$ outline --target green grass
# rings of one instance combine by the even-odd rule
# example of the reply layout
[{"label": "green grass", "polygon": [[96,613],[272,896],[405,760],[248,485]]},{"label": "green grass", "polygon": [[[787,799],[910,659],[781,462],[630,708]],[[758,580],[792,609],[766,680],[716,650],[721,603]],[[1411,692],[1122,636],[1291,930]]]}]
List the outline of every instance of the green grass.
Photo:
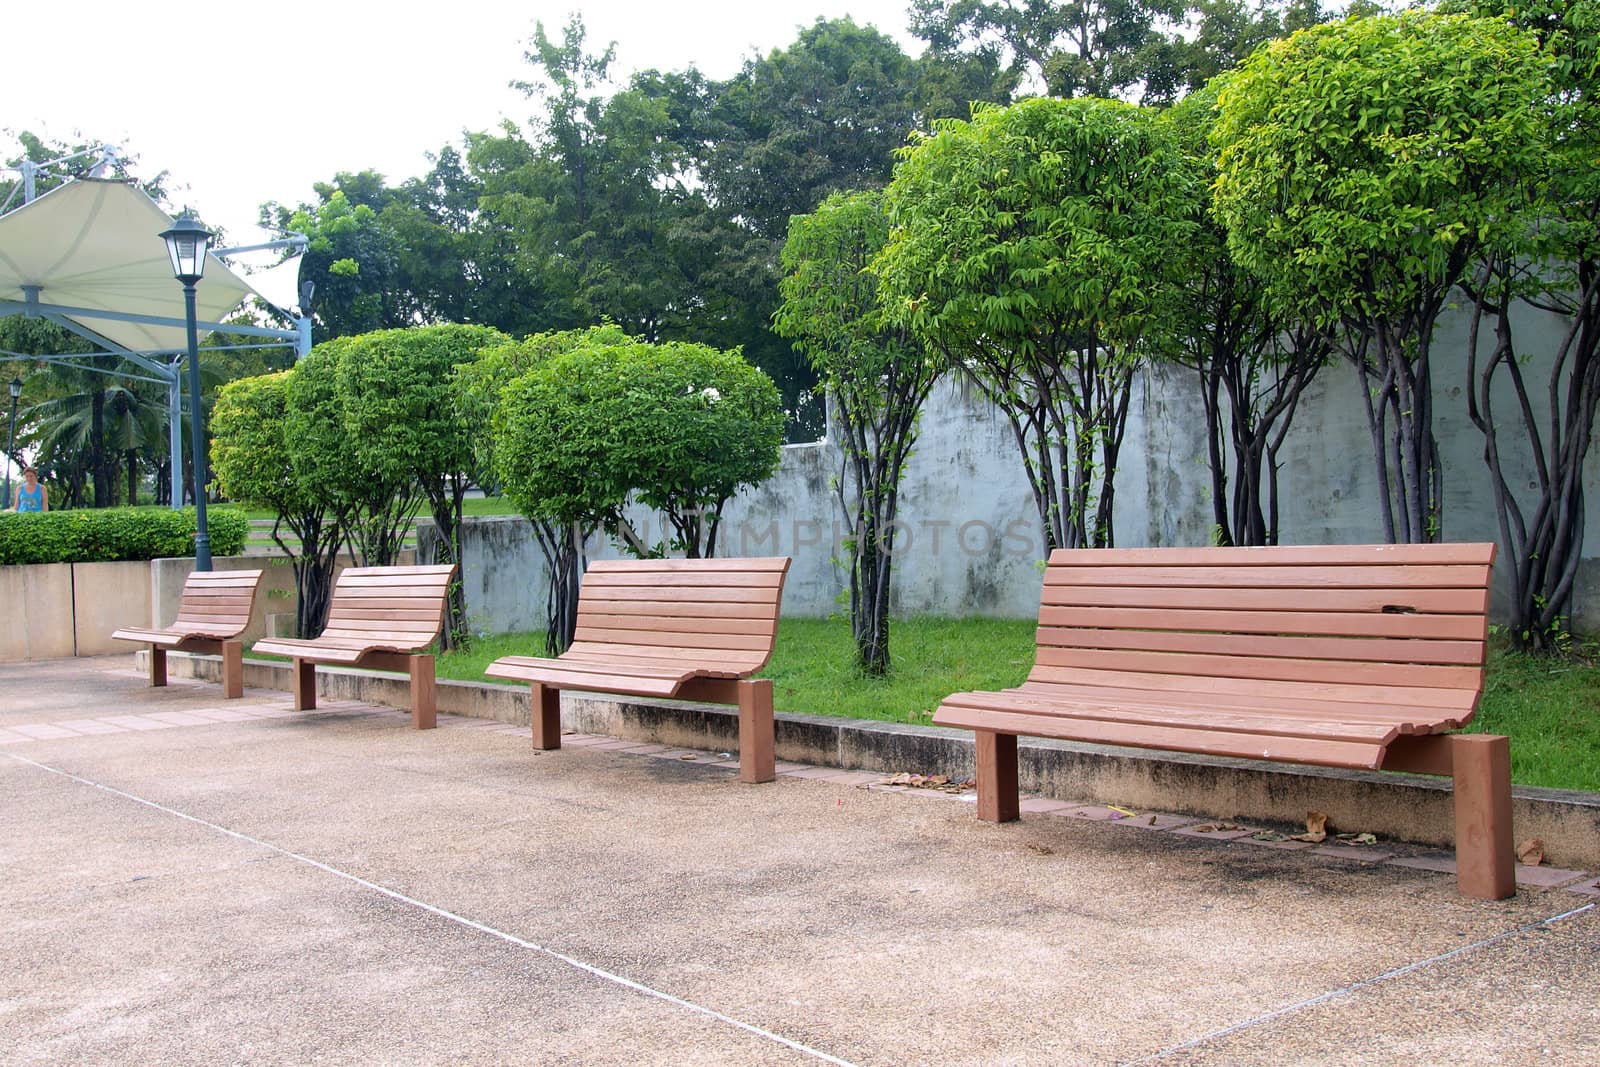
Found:
[{"label": "green grass", "polygon": [[1525,785],[1600,791],[1600,663],[1542,658],[1500,650],[1492,651],[1479,710],[1468,731],[1505,734],[1511,738],[1512,781]]}]

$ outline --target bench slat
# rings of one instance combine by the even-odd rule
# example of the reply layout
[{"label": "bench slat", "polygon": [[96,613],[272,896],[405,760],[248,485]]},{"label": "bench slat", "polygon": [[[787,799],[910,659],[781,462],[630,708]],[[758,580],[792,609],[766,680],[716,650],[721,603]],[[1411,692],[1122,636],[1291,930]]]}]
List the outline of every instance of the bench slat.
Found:
[{"label": "bench slat", "polygon": [[1311,718],[1303,715],[1187,708],[1170,706],[1104,702],[1078,699],[1053,699],[1013,691],[964,693],[945,698],[945,706],[975,710],[992,710],[1059,718],[1210,729],[1228,732],[1386,744],[1404,732],[1428,732],[1432,731],[1405,731],[1396,723],[1353,721]]},{"label": "bench slat", "polygon": [[1220,565],[1234,567],[1279,566],[1287,564],[1330,565],[1365,565],[1382,563],[1429,564],[1466,563],[1491,563],[1494,557],[1494,545],[1489,543],[1439,543],[1435,544],[1359,545],[1323,545],[1244,547],[1061,549],[1052,551],[1049,565],[1112,566]]},{"label": "bench slat", "polygon": [[1198,676],[1192,677],[1126,671],[1037,667],[1024,684],[1102,685],[1137,692],[1177,690],[1197,693],[1262,694],[1316,697],[1357,702],[1368,701],[1402,707],[1472,708],[1476,705],[1477,690],[1396,685],[1367,685]]},{"label": "bench slat", "polygon": [[768,618],[653,616],[601,613],[581,609],[577,616],[577,625],[580,632],[587,627],[604,630],[758,635],[770,642],[777,620]]},{"label": "bench slat", "polygon": [[593,609],[605,604],[643,601],[692,602],[697,601],[751,603],[773,606],[768,610],[775,610],[780,598],[780,587],[679,586],[659,585],[606,585],[595,587],[592,593],[587,592],[587,587],[580,589],[580,600],[588,602]]},{"label": "bench slat", "polygon": [[700,632],[691,634],[650,630],[601,629],[596,627],[579,627],[575,641],[607,644],[663,646],[678,650],[687,647],[697,650],[733,650],[760,651],[769,648],[772,643],[771,635],[724,634]]},{"label": "bench slat", "polygon": [[634,587],[639,585],[642,577],[647,575],[659,577],[663,583],[679,588],[708,588],[741,589],[754,588],[777,589],[781,584],[783,576],[780,572],[719,571],[705,573],[683,570],[661,571],[644,571],[638,570],[620,571],[587,572],[583,580],[583,587],[598,591],[616,587]]},{"label": "bench slat", "polygon": [[1476,689],[1481,683],[1480,668],[1382,663],[1363,663],[1285,658],[1281,659],[1235,655],[1228,656],[1109,650],[1085,651],[1048,647],[1039,649],[1036,663],[1040,666],[1121,670],[1140,672],[1250,679],[1339,683],[1395,684],[1452,689]]},{"label": "bench slat", "polygon": [[1316,611],[1241,611],[1140,608],[1042,606],[1039,617],[1041,626],[1108,627],[1153,630],[1199,630],[1237,633],[1412,638],[1483,641],[1485,628],[1483,620],[1467,615]]},{"label": "bench slat", "polygon": [[662,600],[623,600],[591,598],[587,600],[580,599],[579,611],[580,617],[586,614],[602,615],[609,617],[681,618],[691,620],[721,620],[742,619],[759,620],[769,625],[775,625],[777,618],[777,601],[758,603],[743,601],[714,602],[687,600],[680,601]]},{"label": "bench slat", "polygon": [[1401,607],[1409,612],[1484,615],[1488,599],[1488,589],[1425,589],[1421,590],[1327,589],[1316,591],[1314,599],[1299,589],[1201,588],[1105,587],[1046,585],[1042,593],[1042,606],[1117,606],[1162,609],[1301,611],[1312,613],[1324,611],[1382,611],[1388,607]]},{"label": "bench slat", "polygon": [[1056,566],[1048,568],[1044,584],[1054,586],[1069,585],[1155,587],[1163,589],[1204,587],[1233,588],[1247,583],[1252,588],[1322,589],[1327,588],[1420,589],[1483,588],[1488,578],[1487,564],[1448,566],[1259,566],[1244,572],[1232,567],[1173,567],[1169,566],[1115,567]]},{"label": "bench slat", "polygon": [[[1404,733],[1416,725],[1426,723],[1429,730],[1454,727],[1471,709],[1470,701],[1460,700],[1454,705],[1407,704],[1395,705],[1372,700],[1372,691],[1363,689],[1364,701],[1340,700],[1314,695],[1304,690],[1270,694],[1257,691],[1235,693],[1186,689],[1134,689],[1103,685],[1026,682],[1021,686],[1003,692],[1024,694],[1036,699],[1117,703],[1124,702],[1140,706],[1171,706],[1266,712],[1352,722],[1390,722],[1399,724]],[[1448,691],[1460,698],[1459,691]]]},{"label": "bench slat", "polygon": [[718,557],[707,559],[600,560],[594,561],[588,567],[587,574],[603,574],[613,572],[636,573],[665,572],[675,575],[682,574],[695,575],[728,571],[764,572],[781,575],[785,573],[789,564],[789,557]]},{"label": "bench slat", "polygon": [[941,706],[933,721],[939,725],[1122,746],[1370,770],[1378,769],[1384,750],[1383,744],[1257,735],[1210,730],[1069,719],[1046,720],[1034,715]]},{"label": "bench slat", "polygon": [[[1351,637],[1327,637],[1251,635],[1247,646],[1257,656],[1367,662],[1442,665],[1481,665],[1484,649],[1482,641],[1453,641]],[[1036,635],[1039,646],[1079,649],[1114,649],[1226,655],[1237,654],[1242,644],[1237,634],[1056,627],[1041,627]]]}]

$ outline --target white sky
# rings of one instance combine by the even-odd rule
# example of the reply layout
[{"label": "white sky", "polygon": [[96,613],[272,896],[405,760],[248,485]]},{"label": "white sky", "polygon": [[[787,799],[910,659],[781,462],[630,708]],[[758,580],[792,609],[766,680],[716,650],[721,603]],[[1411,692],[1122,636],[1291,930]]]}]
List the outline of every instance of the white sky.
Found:
[{"label": "white sky", "polygon": [[[256,205],[271,199],[290,205],[313,199],[312,182],[371,167],[394,183],[427,170],[426,153],[460,141],[462,131],[493,128],[504,116],[525,126],[535,104],[507,85],[533,73],[522,57],[537,19],[556,40],[578,0],[456,0],[439,5],[299,0],[170,0],[157,4],[44,2],[15,4],[6,17],[7,56],[0,64],[0,132],[0,158],[18,154],[14,131],[29,130],[56,141],[105,140],[138,157],[136,173],[145,177],[167,169],[174,208],[190,204],[237,244],[257,240]],[[786,46],[817,17],[851,16],[896,38],[913,55],[921,45],[905,31],[909,0],[805,0],[785,5],[718,0],[683,3],[588,0],[582,4],[589,51],[617,42],[613,74],[619,81],[636,69],[678,70],[693,64],[710,77],[728,77],[750,55]],[[172,88],[199,69],[209,70],[197,92]]]}]

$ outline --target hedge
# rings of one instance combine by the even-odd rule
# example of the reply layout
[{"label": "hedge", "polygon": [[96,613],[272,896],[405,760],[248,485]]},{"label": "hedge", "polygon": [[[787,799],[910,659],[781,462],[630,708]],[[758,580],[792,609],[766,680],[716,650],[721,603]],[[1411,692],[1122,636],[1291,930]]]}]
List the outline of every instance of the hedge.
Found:
[{"label": "hedge", "polygon": [[[196,521],[193,507],[179,510],[148,507],[73,510],[0,515],[0,564],[70,563],[131,560],[193,556]],[[208,508],[208,528],[213,556],[237,555],[243,548],[249,523],[243,512],[235,507]]]}]

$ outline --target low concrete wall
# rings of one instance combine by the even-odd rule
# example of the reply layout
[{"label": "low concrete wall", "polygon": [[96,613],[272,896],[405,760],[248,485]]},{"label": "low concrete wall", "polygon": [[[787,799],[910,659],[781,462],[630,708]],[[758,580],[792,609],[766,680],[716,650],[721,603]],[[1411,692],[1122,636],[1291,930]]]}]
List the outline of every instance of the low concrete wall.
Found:
[{"label": "low concrete wall", "polygon": [[126,642],[114,640],[110,635],[121,627],[146,627],[151,616],[151,563],[144,561],[72,563],[73,583],[72,610],[77,656],[93,656],[126,652],[131,646]]},{"label": "low concrete wall", "polygon": [[72,657],[75,649],[72,564],[38,564],[0,567],[0,604],[4,604],[5,622],[0,628],[0,662]]},{"label": "low concrete wall", "polygon": [[[258,594],[249,626],[242,637],[249,644],[266,635],[266,616],[285,611],[293,617],[296,605],[296,591],[293,571],[287,559],[281,557],[236,556],[213,558],[214,571],[264,570],[262,586]],[[156,559],[150,562],[147,584],[151,592],[146,621],[139,624],[160,628],[169,627],[176,619],[184,583],[194,570],[195,562],[192,557]]]},{"label": "low concrete wall", "polygon": [[[1025,791],[1061,799],[1194,814],[1203,817],[1285,825],[1300,823],[1308,809],[1327,813],[1332,830],[1367,832],[1404,841],[1450,847],[1454,838],[1450,783],[1429,777],[1301,767],[1244,760],[1140,752],[1086,744],[1026,739],[1020,743],[1020,784]],[[862,770],[972,776],[974,765],[970,731],[782,712],[776,716],[776,746],[779,759]],[[737,713],[729,708],[670,701],[621,701],[574,693],[563,694],[564,729],[693,748],[733,751],[738,747]],[[1600,794],[1516,786],[1513,805],[1516,841],[1541,838],[1550,864],[1590,869],[1600,864]],[[524,725],[530,723],[527,687],[442,680],[438,684],[439,711]],[[326,697],[409,707],[408,683],[402,676],[319,667],[318,692]],[[246,659],[245,684],[288,691],[291,684],[289,664]],[[220,659],[174,654],[168,662],[171,674],[220,681]]]}]

